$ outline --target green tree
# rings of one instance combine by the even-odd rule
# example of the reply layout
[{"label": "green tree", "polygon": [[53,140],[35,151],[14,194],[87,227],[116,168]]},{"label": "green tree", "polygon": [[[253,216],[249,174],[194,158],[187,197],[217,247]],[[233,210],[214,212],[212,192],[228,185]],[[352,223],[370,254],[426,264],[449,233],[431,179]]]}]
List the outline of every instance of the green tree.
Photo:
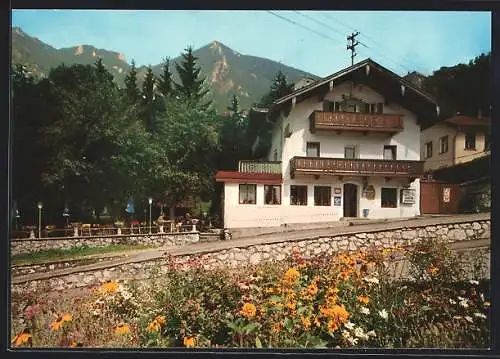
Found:
[{"label": "green tree", "polygon": [[204,85],[204,79],[200,77],[200,68],[197,63],[198,58],[193,53],[193,49],[189,46],[182,55],[182,60],[180,64],[175,63],[176,69],[180,79],[180,83],[175,85],[176,93],[184,100],[188,101],[193,104],[200,105],[207,107],[210,105],[210,101],[203,104],[200,103],[209,91]]},{"label": "green tree", "polygon": [[144,122],[147,132],[154,132],[155,122],[155,115],[157,110],[155,90],[156,82],[157,80],[154,75],[152,71],[151,67],[148,67],[145,77],[142,89],[142,96],[141,100]]},{"label": "green tree", "polygon": [[125,83],[125,97],[129,104],[136,104],[140,97],[140,91],[137,84],[137,73],[134,59],[132,60],[131,67],[129,72],[126,76],[124,81]]},{"label": "green tree", "polygon": [[[247,123],[246,136],[248,143],[248,148],[252,148],[253,144],[257,141],[257,145],[253,154],[254,158],[264,158],[270,150],[272,137],[271,133],[272,129],[272,124],[266,121],[262,115],[250,115]],[[286,76],[280,70],[275,76],[271,85],[269,92],[262,97],[256,107],[267,108],[271,106],[273,102],[282,97],[287,95],[293,91],[293,84],[287,82]]]},{"label": "green tree", "polygon": [[217,117],[215,111],[211,109],[202,109],[196,106],[192,106],[189,101],[177,100],[168,97],[165,101],[166,111],[158,116],[157,131],[153,134],[154,152],[156,156],[155,165],[152,169],[151,180],[151,187],[156,198],[160,199],[170,204],[170,215],[173,216],[173,209],[178,202],[190,195],[202,195],[212,191],[214,171],[209,157],[219,148],[219,141]]},{"label": "green tree", "polygon": [[163,71],[160,77],[159,81],[158,88],[161,94],[166,97],[171,95],[173,91],[173,85],[172,74],[170,71],[170,59],[167,57],[163,66]]}]

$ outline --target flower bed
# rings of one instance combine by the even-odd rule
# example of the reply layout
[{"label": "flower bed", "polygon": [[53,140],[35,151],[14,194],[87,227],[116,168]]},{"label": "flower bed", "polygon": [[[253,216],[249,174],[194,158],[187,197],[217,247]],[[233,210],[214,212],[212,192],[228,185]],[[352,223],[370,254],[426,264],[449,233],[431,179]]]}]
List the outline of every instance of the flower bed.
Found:
[{"label": "flower bed", "polygon": [[[109,282],[88,291],[87,295],[46,301],[31,295],[13,299],[13,345],[40,347],[185,347],[323,348],[370,347],[395,348],[419,347],[460,348],[485,348],[489,346],[490,323],[488,281],[479,280],[481,268],[471,266],[473,273],[466,273],[458,255],[443,245],[424,242],[411,249],[397,247],[318,257],[306,260],[296,253],[285,261],[261,264],[234,271],[218,269],[206,270],[200,261],[192,260],[182,263],[170,261],[167,275],[147,281],[125,283]],[[404,256],[410,263],[411,278],[404,281],[392,279],[386,264],[394,256]]]}]

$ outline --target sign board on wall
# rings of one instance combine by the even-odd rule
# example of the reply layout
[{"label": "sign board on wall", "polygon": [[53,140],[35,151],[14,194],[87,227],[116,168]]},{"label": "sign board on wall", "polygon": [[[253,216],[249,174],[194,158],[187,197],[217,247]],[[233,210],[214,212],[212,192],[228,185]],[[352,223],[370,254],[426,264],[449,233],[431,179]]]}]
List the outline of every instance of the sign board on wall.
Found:
[{"label": "sign board on wall", "polygon": [[401,197],[400,202],[403,204],[413,204],[415,203],[416,191],[413,189],[402,189],[401,192]]},{"label": "sign board on wall", "polygon": [[341,196],[334,196],[334,206],[341,206]]},{"label": "sign board on wall", "polygon": [[451,189],[450,187],[447,187],[443,188],[443,202],[445,203],[449,203],[451,198]]}]

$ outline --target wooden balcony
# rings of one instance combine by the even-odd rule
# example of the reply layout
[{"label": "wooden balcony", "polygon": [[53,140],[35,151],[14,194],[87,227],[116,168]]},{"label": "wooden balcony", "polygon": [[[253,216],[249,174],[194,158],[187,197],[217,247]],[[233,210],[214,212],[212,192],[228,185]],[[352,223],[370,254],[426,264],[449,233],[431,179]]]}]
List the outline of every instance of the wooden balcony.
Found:
[{"label": "wooden balcony", "polygon": [[320,175],[325,174],[341,176],[368,176],[399,177],[416,178],[421,176],[424,171],[424,161],[405,161],[393,160],[359,159],[330,158],[314,157],[293,157],[290,161],[290,174],[293,179],[296,174],[305,174]]},{"label": "wooden balcony", "polygon": [[281,166],[281,161],[261,161],[243,160],[239,161],[238,172],[251,173],[262,173],[277,174],[281,174],[282,171]]},{"label": "wooden balcony", "polygon": [[310,116],[310,128],[311,134],[319,130],[336,131],[339,133],[342,131],[357,131],[365,133],[374,132],[378,132],[394,134],[403,130],[403,120],[402,115],[386,114],[367,114],[359,113],[337,112],[314,111]]}]

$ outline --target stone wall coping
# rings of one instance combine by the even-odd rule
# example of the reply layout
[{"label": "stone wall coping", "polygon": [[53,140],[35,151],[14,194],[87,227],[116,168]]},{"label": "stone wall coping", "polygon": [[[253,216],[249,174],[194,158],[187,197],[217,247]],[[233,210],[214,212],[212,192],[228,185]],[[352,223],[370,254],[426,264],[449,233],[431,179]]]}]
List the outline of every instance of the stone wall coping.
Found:
[{"label": "stone wall coping", "polygon": [[371,226],[376,228],[368,229],[366,225],[360,226],[352,226],[350,230],[343,230],[323,235],[315,235],[304,236],[304,233],[285,234],[289,237],[284,240],[283,237],[274,235],[272,238],[263,238],[259,236],[255,238],[190,244],[180,247],[169,247],[161,249],[146,250],[134,257],[116,260],[105,263],[98,263],[77,267],[67,268],[54,271],[50,273],[37,273],[11,278],[12,284],[18,284],[30,281],[52,278],[77,273],[93,271],[134,263],[157,260],[163,258],[166,253],[176,256],[193,255],[198,255],[237,248],[245,248],[257,245],[262,245],[286,242],[295,242],[356,234],[357,233],[365,233],[382,232],[401,229],[423,228],[431,226],[470,223],[490,220],[490,215],[485,213],[456,217],[423,219],[418,219],[412,220],[418,224],[396,222],[379,224]]},{"label": "stone wall coping", "polygon": [[166,236],[173,236],[195,234],[201,233],[197,231],[195,232],[184,232],[162,233],[155,233],[150,234],[148,233],[130,234],[126,234],[102,235],[82,236],[60,237],[54,237],[32,238],[11,238],[10,242],[20,242],[39,241],[41,242],[46,241],[69,240],[99,239],[125,238],[134,237],[150,237],[150,238]]}]

